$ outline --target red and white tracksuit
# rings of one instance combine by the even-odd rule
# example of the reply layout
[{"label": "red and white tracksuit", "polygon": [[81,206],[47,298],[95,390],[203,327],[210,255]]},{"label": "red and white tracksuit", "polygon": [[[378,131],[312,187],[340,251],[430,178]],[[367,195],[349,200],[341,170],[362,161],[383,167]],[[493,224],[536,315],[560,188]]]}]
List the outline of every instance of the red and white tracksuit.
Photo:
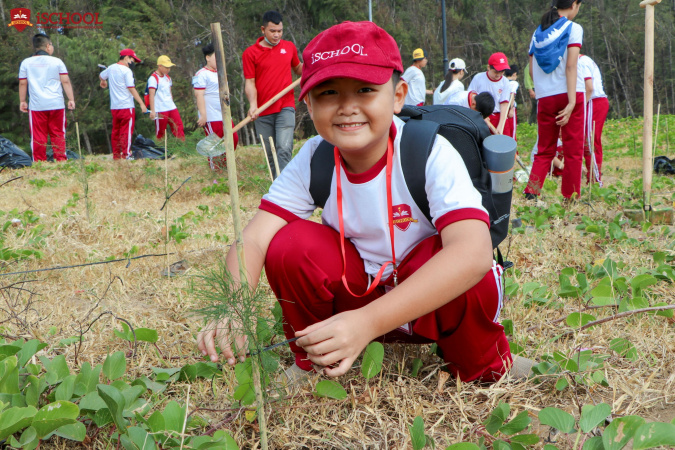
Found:
[{"label": "red and white tracksuit", "polygon": [[[341,312],[356,309],[384,295],[385,285],[378,286],[369,296],[355,298],[345,288],[341,279],[343,267],[339,233],[329,226],[302,219],[292,221],[278,232],[272,240],[266,254],[265,269],[269,283],[280,303],[284,317],[284,330],[287,338],[294,338],[294,332]],[[413,321],[410,333],[397,329],[378,338],[381,342],[436,343],[451,372],[465,381],[477,380],[492,381],[499,379],[511,364],[512,358],[503,328],[497,320],[503,302],[502,268],[495,264],[477,285],[442,307]],[[420,242],[398,266],[399,282],[403,282],[442,248],[440,235],[433,235]],[[351,241],[345,241],[346,277],[351,290],[358,293],[366,291],[370,279],[364,269],[364,263]],[[312,368],[305,352],[292,342],[289,347],[295,354],[296,363],[306,371]],[[393,285],[391,278],[384,283],[389,286]]]},{"label": "red and white tracksuit", "polygon": [[558,136],[562,135],[564,163],[562,174],[561,191],[564,198],[571,198],[573,194],[580,195],[585,121],[585,96],[583,92],[576,92],[576,103],[567,125],[561,127],[556,124],[556,117],[568,104],[568,93],[543,97],[538,100],[538,153],[534,159],[528,184],[524,192],[539,195],[545,179],[550,170],[552,161],[556,155]]},{"label": "red and white tracksuit", "polygon": [[122,109],[112,109],[112,128],[111,141],[113,152],[113,159],[128,159],[131,155],[130,149],[132,141],[132,134],[134,129],[135,119],[135,107]]},{"label": "red and white tracksuit", "polygon": [[[587,137],[584,147],[584,160],[587,171],[587,184],[590,179],[592,172],[594,181],[599,183],[602,186],[601,176],[602,172],[603,151],[602,144],[602,133],[609,109],[608,97],[597,97],[588,102],[586,114],[587,118],[586,133]],[[593,135],[594,124],[595,126],[595,132],[593,145],[594,149],[594,153],[595,167],[591,170],[592,159],[589,147],[590,142]]]},{"label": "red and white tracksuit", "polygon": [[65,109],[56,109],[54,110],[37,111],[29,110],[29,120],[31,136],[31,146],[33,161],[46,161],[46,147],[49,137],[51,141],[55,161],[67,161],[65,140],[66,128],[67,123],[66,118]]}]

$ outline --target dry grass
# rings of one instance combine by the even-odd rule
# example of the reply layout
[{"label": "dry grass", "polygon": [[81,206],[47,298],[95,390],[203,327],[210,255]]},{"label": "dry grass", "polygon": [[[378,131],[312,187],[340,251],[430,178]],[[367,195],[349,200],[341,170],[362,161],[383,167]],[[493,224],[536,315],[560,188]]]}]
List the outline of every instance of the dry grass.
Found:
[{"label": "dry grass", "polygon": [[[612,356],[605,363],[605,375],[611,387],[581,385],[558,392],[554,387],[555,380],[517,382],[506,379],[491,386],[441,379],[437,357],[428,355],[428,347],[387,345],[382,374],[367,383],[356,369],[338,380],[351,395],[341,402],[312,397],[309,384],[291,401],[271,403],[269,420],[271,448],[411,448],[408,427],[416,416],[424,417],[426,431],[440,447],[464,440],[477,441],[481,434],[479,425],[500,401],[510,403],[512,415],[527,409],[533,417],[544,407],[557,406],[578,416],[581,405],[607,402],[615,415],[637,414],[654,420],[671,421],[675,415],[675,326],[663,317],[643,316],[613,321],[555,342],[550,339],[569,328],[563,323],[550,323],[580,309],[580,300],[560,300],[559,307],[523,307],[520,293],[508,301],[501,318],[513,320],[516,338],[525,344],[527,356],[534,359],[557,350],[568,353],[579,346]],[[138,255],[164,252],[164,213],[159,211],[164,199],[164,161],[115,162],[95,156],[87,164],[95,163],[102,169],[88,176],[93,219],[87,223],[83,198],[60,213],[74,193],[83,194],[77,173],[66,166],[45,164],[0,176],[0,182],[15,174],[24,176],[0,189],[0,211],[33,211],[41,220],[28,228],[44,225],[43,258],[0,264],[0,271],[8,272],[118,258],[135,247]],[[135,325],[158,329],[160,354],[152,345],[140,344],[137,358],[128,360],[130,377],[149,374],[151,366],[176,367],[201,360],[194,339],[201,322],[191,314],[196,304],[190,293],[190,276],[167,279],[159,275],[168,259],[157,257],[102,265],[0,278],[0,287],[22,278],[35,280],[31,288],[39,294],[34,314],[40,319],[28,328],[6,323],[0,332],[11,337],[38,338],[48,343],[45,355],[65,354],[73,369],[76,346],[58,347],[59,340],[73,336],[103,311],[110,311]],[[557,220],[549,231],[514,235],[509,243],[509,256],[519,271],[507,274],[519,283],[538,281],[557,293],[559,271],[568,266],[585,272],[586,264],[608,257],[628,264],[623,272],[635,274],[639,267],[652,267],[651,251],[620,243],[611,243],[573,230],[578,221],[567,223]],[[175,189],[188,175],[193,178],[169,201],[169,224],[182,215],[190,236],[178,244],[169,242],[170,263],[183,259],[190,263],[189,275],[209,267],[228,250],[227,242],[214,240],[215,233],[233,238],[228,194],[204,195],[200,189],[212,186],[214,177],[201,157],[169,160],[169,182]],[[238,149],[243,220],[250,220],[268,183],[259,148]],[[130,348],[112,333],[121,325],[109,316],[102,317],[85,336],[78,362],[102,363],[107,353]],[[232,372],[226,371],[223,382],[198,381],[191,384],[190,408],[229,409],[235,382]],[[210,424],[223,423],[242,447],[257,446],[256,426],[232,411],[199,412]],[[609,350],[609,340],[624,336],[636,345],[640,358],[634,364]],[[632,157],[614,159],[606,175],[607,180],[623,179],[641,166]],[[596,201],[593,211],[581,203],[572,208],[592,218],[612,218],[616,211]],[[674,303],[675,297],[672,285],[661,282],[651,292],[652,299]],[[651,248],[665,249],[673,238],[649,236],[637,229],[631,231],[638,239],[651,241]],[[185,402],[187,385],[176,383],[169,387],[166,398]],[[10,232],[4,246],[23,248],[29,239]],[[425,365],[417,379],[409,377],[411,362],[421,356]],[[535,422],[532,432],[549,438],[549,429]],[[552,438],[560,448],[572,448],[572,443],[559,436]],[[53,185],[37,188],[30,180],[45,180]],[[289,352],[282,350],[282,363],[292,362]],[[209,213],[204,215],[197,205],[208,206]],[[105,441],[96,441],[94,448],[107,446]],[[525,203],[516,195],[515,205]],[[603,317],[610,310],[594,312]]]}]

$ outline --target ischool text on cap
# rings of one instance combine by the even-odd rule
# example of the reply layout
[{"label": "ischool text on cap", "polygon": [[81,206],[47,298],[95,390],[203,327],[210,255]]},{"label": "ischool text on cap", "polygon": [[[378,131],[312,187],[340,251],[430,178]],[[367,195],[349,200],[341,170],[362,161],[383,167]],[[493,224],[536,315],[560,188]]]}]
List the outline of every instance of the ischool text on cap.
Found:
[{"label": "ischool text on cap", "polygon": [[157,65],[160,65],[166,67],[170,67],[175,66],[175,65],[168,56],[164,55],[162,55],[158,57],[157,61]]},{"label": "ischool text on cap", "polygon": [[403,67],[399,50],[395,40],[386,31],[369,21],[361,22],[345,22],[335,25],[320,33],[313,39],[309,43],[303,51],[303,59],[304,63],[302,71],[300,101],[304,98],[310,90],[319,84],[334,78],[348,78],[379,85],[385,84],[391,77],[394,71],[403,72]]}]

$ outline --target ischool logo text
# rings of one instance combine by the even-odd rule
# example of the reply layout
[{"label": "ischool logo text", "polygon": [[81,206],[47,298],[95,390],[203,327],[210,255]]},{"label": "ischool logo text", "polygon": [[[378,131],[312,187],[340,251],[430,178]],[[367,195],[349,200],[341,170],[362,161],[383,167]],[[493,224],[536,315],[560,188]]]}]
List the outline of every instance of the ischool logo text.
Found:
[{"label": "ischool logo text", "polygon": [[[99,12],[56,12],[52,13],[46,12],[41,12],[36,14],[35,21],[38,28],[47,29],[54,28],[58,29],[67,28],[80,28],[93,29],[102,28],[103,24],[99,16]],[[8,27],[15,27],[18,31],[22,31],[28,26],[34,26],[30,21],[31,11],[27,8],[15,8],[10,11],[12,20]]]}]

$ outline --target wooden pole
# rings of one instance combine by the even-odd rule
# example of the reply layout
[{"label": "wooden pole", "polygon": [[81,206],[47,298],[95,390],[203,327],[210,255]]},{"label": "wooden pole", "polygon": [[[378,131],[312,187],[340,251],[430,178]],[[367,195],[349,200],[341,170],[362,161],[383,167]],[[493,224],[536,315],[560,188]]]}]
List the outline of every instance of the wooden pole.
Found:
[{"label": "wooden pole", "polygon": [[[291,90],[295,88],[300,83],[301,79],[299,78],[291,84],[285,88],[257,109],[256,109],[255,113],[257,114],[261,113],[287,93]],[[236,132],[251,121],[250,115],[245,118],[245,119],[240,122],[233,128],[233,132]]]},{"label": "wooden pole", "polygon": [[220,100],[224,134],[224,142],[226,150],[228,180],[229,186],[233,220],[235,232],[235,243],[240,275],[240,282],[247,285],[247,279],[243,243],[243,231],[241,223],[240,206],[238,191],[236,165],[236,160],[234,148],[229,89],[227,80],[226,63],[220,23],[211,23],[212,41],[214,45],[217,64]]},{"label": "wooden pole", "polygon": [[[212,41],[214,45],[217,65],[219,88],[219,93],[224,131],[224,138],[227,161],[228,180],[230,192],[232,215],[235,232],[235,239],[236,251],[239,268],[240,283],[242,287],[248,286],[244,252],[243,231],[241,221],[236,166],[236,160],[234,148],[229,89],[227,80],[226,63],[220,23],[211,23]],[[268,450],[266,415],[264,403],[260,373],[261,368],[257,358],[252,358],[252,375],[257,406],[258,419],[260,434],[260,449]]]},{"label": "wooden pole", "polygon": [[652,159],[653,104],[654,62],[654,11],[655,5],[661,2],[661,0],[643,0],[640,4],[641,8],[645,8],[645,58],[644,81],[643,144],[643,207],[646,221],[650,221],[652,208],[651,201],[651,190],[653,170]]},{"label": "wooden pole", "polygon": [[262,150],[263,152],[264,159],[266,163],[269,173],[271,180],[274,181],[274,177],[272,173],[270,164],[266,151],[266,149],[263,137],[261,133],[260,137]]},{"label": "wooden pole", "polygon": [[276,176],[278,177],[280,174],[279,165],[276,150],[273,139],[270,135],[269,140],[271,150],[275,167]]}]

